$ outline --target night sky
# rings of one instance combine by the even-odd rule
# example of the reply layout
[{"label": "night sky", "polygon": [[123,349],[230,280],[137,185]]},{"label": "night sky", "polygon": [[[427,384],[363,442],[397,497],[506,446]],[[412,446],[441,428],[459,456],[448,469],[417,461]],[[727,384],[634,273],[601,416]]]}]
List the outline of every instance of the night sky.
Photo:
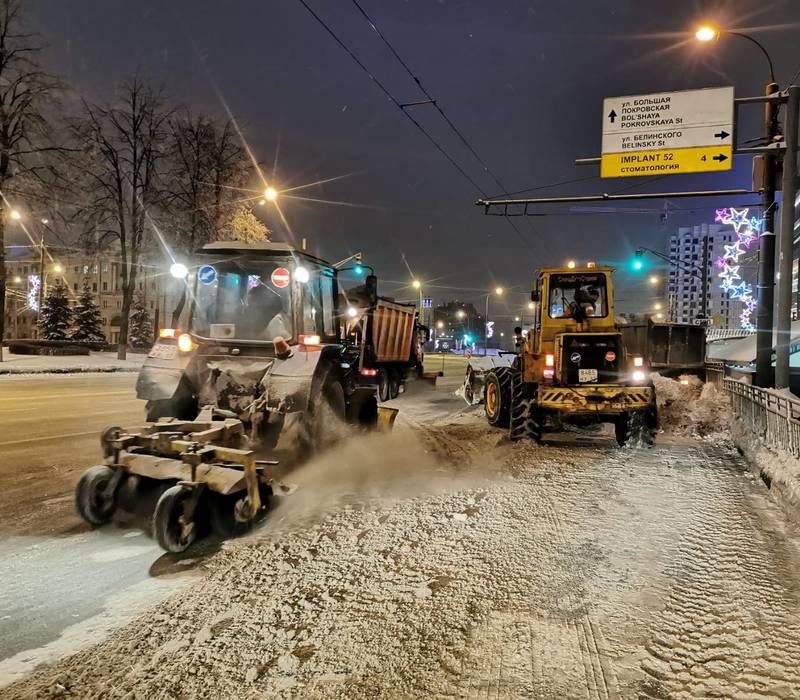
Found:
[{"label": "night sky", "polygon": [[[360,249],[383,281],[381,291],[411,298],[410,271],[426,282],[426,293],[437,300],[478,298],[480,290],[501,283],[519,292],[504,301],[511,316],[522,306],[534,268],[576,257],[623,265],[638,244],[662,249],[664,237],[678,226],[713,221],[714,200],[673,200],[666,227],[660,223],[661,201],[637,203],[638,213],[625,213],[623,206],[596,213],[563,205],[542,207],[545,216],[514,220],[525,241],[501,218],[486,217],[472,204],[480,193],[443,158],[296,0],[234,1],[29,0],[30,25],[48,41],[47,67],[91,100],[108,100],[116,84],[136,70],[163,87],[176,103],[224,115],[220,94],[239,122],[248,143],[270,175],[277,152],[276,186],[280,188],[348,174],[346,178],[301,192],[304,196],[352,204],[343,206],[283,199],[284,210],[297,238],[308,237],[312,251],[334,261]],[[738,156],[735,171],[723,176],[674,176],[649,184],[645,178],[600,181],[598,167],[572,165],[573,158],[599,155],[603,97],[734,84],[738,96],[760,94],[767,77],[767,63],[755,47],[733,36],[703,47],[688,38],[702,18],[753,34],[769,48],[781,87],[800,69],[800,2],[796,0],[524,0],[360,0],[361,4],[509,191],[591,176],[596,179],[542,190],[530,196],[600,193],[627,188],[644,191],[750,186],[750,157]],[[307,0],[400,102],[424,97],[349,0]],[[430,106],[414,108],[413,113],[488,195],[499,194],[498,188]],[[622,310],[642,310],[649,303],[653,291],[620,272]],[[740,129],[741,139],[760,136],[760,114],[752,107]],[[266,217],[278,240],[288,235],[276,217]]]}]

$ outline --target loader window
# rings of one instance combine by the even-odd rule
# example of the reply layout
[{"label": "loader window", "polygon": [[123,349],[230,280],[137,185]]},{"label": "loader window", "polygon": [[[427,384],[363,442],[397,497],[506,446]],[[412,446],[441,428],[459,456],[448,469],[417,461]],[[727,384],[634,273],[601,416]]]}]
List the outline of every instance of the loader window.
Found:
[{"label": "loader window", "polygon": [[548,307],[550,317],[555,319],[584,317],[589,318],[605,317],[608,313],[607,292],[605,274],[552,274],[549,281],[549,296]]}]

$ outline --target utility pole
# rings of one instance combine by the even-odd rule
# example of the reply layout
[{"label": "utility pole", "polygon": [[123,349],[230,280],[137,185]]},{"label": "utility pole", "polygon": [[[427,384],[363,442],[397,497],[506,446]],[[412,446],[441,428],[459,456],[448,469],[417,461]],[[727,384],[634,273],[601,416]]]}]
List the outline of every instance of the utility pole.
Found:
[{"label": "utility pole", "polygon": [[780,273],[776,333],[776,344],[775,389],[789,388],[789,364],[790,346],[793,243],[795,212],[795,200],[797,188],[798,114],[800,110],[800,86],[789,86],[788,91],[788,99],[786,107],[785,134],[785,152],[783,162],[782,189],[782,203],[779,248],[779,269]]},{"label": "utility pole", "polygon": [[[763,229],[759,237],[759,264],[757,288],[756,335],[756,366],[755,385],[761,387],[769,387],[774,385],[774,374],[772,364],[774,287],[775,283],[775,198],[777,174],[776,157],[768,153],[763,156],[764,160],[764,176],[762,198]],[[764,121],[765,146],[773,143],[778,131],[778,104],[768,100],[765,104]],[[778,92],[779,87],[771,74],[767,85],[764,93],[768,96]],[[789,207],[794,211],[793,200]]]}]

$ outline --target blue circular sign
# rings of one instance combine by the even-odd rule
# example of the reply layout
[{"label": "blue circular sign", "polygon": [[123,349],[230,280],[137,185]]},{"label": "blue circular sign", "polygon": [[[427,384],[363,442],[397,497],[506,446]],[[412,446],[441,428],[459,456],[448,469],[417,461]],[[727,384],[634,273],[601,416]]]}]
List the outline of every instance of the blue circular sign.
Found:
[{"label": "blue circular sign", "polygon": [[203,265],[198,271],[198,281],[203,285],[212,285],[217,279],[217,273],[214,267],[210,265]]}]

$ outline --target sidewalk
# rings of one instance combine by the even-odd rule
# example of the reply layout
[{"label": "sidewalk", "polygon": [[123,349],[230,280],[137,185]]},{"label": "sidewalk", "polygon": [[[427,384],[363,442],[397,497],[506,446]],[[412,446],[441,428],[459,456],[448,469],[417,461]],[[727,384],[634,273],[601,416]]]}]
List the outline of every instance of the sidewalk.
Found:
[{"label": "sidewalk", "polygon": [[3,348],[3,362],[0,362],[0,375],[21,374],[68,373],[97,372],[138,372],[146,356],[142,353],[128,353],[128,359],[122,361],[117,359],[116,352],[92,352],[87,356],[83,355],[73,356],[54,356],[20,355],[10,353],[7,348]]}]

